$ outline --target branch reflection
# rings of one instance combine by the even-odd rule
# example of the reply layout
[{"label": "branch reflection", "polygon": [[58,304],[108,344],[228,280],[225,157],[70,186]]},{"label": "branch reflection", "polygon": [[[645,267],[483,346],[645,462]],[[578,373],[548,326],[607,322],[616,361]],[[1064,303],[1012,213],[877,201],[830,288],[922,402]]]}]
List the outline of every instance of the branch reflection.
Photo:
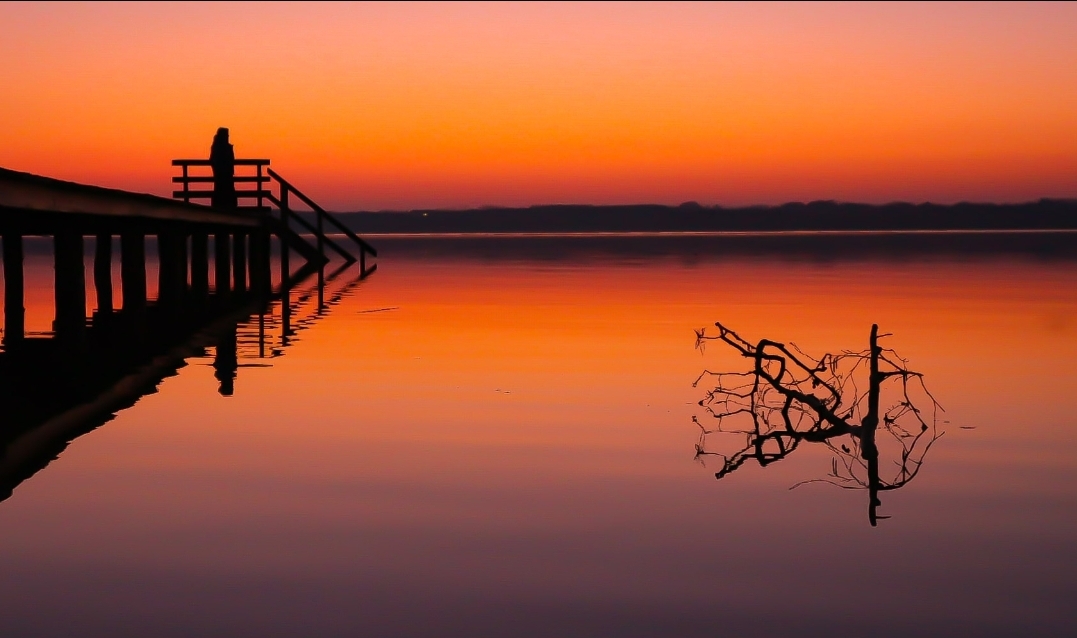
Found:
[{"label": "branch reflection", "polygon": [[[824,445],[834,454],[828,476],[797,483],[824,482],[846,489],[866,489],[869,497],[868,518],[873,527],[879,519],[880,493],[901,488],[918,475],[928,451],[943,433],[936,428],[941,407],[924,384],[923,373],[912,370],[894,350],[878,345],[883,336],[873,324],[867,350],[811,357],[795,345],[764,339],[753,344],[719,322],[717,335],[697,331],[697,347],[702,350],[708,342],[718,341],[752,362],[750,370],[739,372],[712,372],[706,369],[692,386],[708,388],[699,405],[705,409],[705,418],[693,417],[701,432],[695,449],[698,460],[712,455],[721,459],[723,467],[714,475],[721,480],[753,459],[763,467],[787,457],[803,443]],[[730,448],[729,441],[740,441]]]}]

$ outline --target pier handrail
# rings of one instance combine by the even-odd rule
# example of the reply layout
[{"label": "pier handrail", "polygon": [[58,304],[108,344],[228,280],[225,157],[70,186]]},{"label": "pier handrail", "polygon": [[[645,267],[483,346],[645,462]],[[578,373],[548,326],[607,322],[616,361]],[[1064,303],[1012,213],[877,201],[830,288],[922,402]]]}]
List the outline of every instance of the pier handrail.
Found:
[{"label": "pier handrail", "polygon": [[304,218],[293,211],[277,197],[271,193],[266,197],[272,204],[276,205],[281,212],[282,218],[286,218],[297,222],[303,227],[314,235],[319,237],[322,242],[340,255],[350,263],[355,262],[355,257],[322,233],[319,233],[318,229]]},{"label": "pier handrail", "polygon": [[[208,159],[175,159],[171,161],[173,166],[212,166],[212,161]],[[267,159],[235,159],[234,164],[238,166],[266,166],[270,165],[271,161]]]},{"label": "pier handrail", "polygon": [[294,193],[297,197],[315,212],[319,219],[324,219],[328,221],[355,243],[359,246],[361,251],[368,253],[376,257],[378,252],[368,243],[358,236],[333,216],[326,212],[325,210],[283,178],[275,171],[271,168],[267,168],[267,172],[269,176],[276,180],[282,189],[287,189],[289,193]]},{"label": "pier handrail", "polygon": [[[359,261],[361,271],[366,272],[366,255],[377,256],[376,249],[271,168],[269,159],[234,159],[234,165],[238,167],[255,167],[254,175],[240,175],[233,178],[235,183],[255,183],[254,190],[235,190],[236,198],[257,199],[257,206],[240,206],[239,211],[254,211],[261,214],[270,213],[271,209],[266,203],[273,205],[280,211],[280,219],[274,221],[283,231],[292,232],[287,228],[292,220],[316,236],[318,253],[323,253],[326,247],[339,254],[348,263]],[[192,175],[190,167],[210,167],[213,163],[208,159],[174,159],[171,164],[182,168],[182,176],[172,177],[172,183],[182,185],[182,189],[173,191],[173,197],[189,203],[193,199],[212,200],[214,190],[192,190],[191,184],[213,184],[214,178],[210,175]],[[326,236],[324,226],[326,221],[342,233],[359,248],[358,258],[338,243]],[[292,193],[316,215],[313,224],[291,208],[290,197]],[[270,186],[275,182],[277,186],[277,194]]]},{"label": "pier handrail", "polygon": [[[172,178],[172,183],[182,185],[181,190],[173,191],[173,198],[182,199],[187,203],[192,199],[211,199],[213,194],[213,190],[190,190],[190,184],[214,183],[213,176],[195,176],[190,174],[190,167],[204,167],[213,166],[210,159],[173,159],[171,165],[181,167],[183,175]],[[265,167],[269,167],[270,159],[235,159],[234,166],[252,166],[256,168],[256,174],[249,176],[235,176],[232,180],[236,183],[255,183],[255,190],[237,190],[235,194],[238,199],[257,199],[257,210],[263,210],[264,200],[270,191],[262,185],[268,186],[270,179],[264,172]]]}]

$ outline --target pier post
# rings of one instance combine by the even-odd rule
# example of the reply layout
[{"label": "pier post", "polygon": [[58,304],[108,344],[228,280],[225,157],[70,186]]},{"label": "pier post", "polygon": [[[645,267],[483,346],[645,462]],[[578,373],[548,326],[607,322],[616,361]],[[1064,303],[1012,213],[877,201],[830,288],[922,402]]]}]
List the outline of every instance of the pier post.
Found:
[{"label": "pier post", "polygon": [[82,234],[74,233],[60,233],[54,236],[55,296],[55,319],[53,327],[57,339],[71,343],[81,341],[85,331],[86,318],[85,313],[86,298],[85,292],[84,243]]},{"label": "pier post", "polygon": [[248,267],[250,283],[250,288],[252,292],[260,292],[262,288],[260,267],[261,257],[261,244],[258,232],[255,231],[249,234],[249,244]]},{"label": "pier post", "polygon": [[103,233],[97,235],[95,241],[94,276],[94,283],[97,300],[97,308],[101,316],[107,316],[111,314],[114,308],[112,284],[112,238],[110,234]]},{"label": "pier post", "polygon": [[122,233],[121,238],[121,280],[122,306],[125,311],[135,311],[145,307],[147,294],[146,289],[145,235],[140,233]]},{"label": "pier post", "polygon": [[263,294],[268,295],[273,291],[272,276],[272,235],[266,230],[259,231],[259,239],[262,246],[262,260],[260,265],[262,272]]},{"label": "pier post", "polygon": [[157,238],[158,266],[158,303],[163,304],[171,303],[176,298],[176,291],[174,285],[176,278],[175,273],[177,269],[174,237],[168,233],[158,233]]},{"label": "pier post", "polygon": [[324,274],[325,268],[324,264],[319,266],[317,277],[317,310],[316,314],[321,315],[325,308],[324,296],[325,284],[325,279]]},{"label": "pier post", "polygon": [[[290,274],[289,254],[290,249],[282,234],[279,238],[280,244],[280,274],[281,286],[284,287],[289,278]],[[285,187],[280,188],[280,209],[281,211],[280,220],[286,232],[289,228],[290,215],[289,204],[289,190]]]},{"label": "pier post", "polygon": [[272,288],[270,258],[270,241],[269,234],[261,229],[250,234],[250,271],[251,289],[258,294],[268,294]]},{"label": "pier post", "polygon": [[234,290],[238,293],[243,293],[246,289],[246,237],[244,233],[238,232],[233,235],[233,270]]},{"label": "pier post", "polygon": [[188,289],[189,277],[188,246],[188,235],[185,233],[179,233],[175,236],[176,266],[175,274],[176,280],[175,284],[180,294],[181,298],[186,295]]},{"label": "pier post", "polygon": [[23,263],[24,257],[22,236],[17,234],[4,234],[2,239],[3,245],[3,255],[5,294],[4,345],[10,347],[22,341],[25,334],[24,279]]},{"label": "pier post", "polygon": [[218,232],[215,236],[214,240],[215,248],[215,290],[218,295],[227,294],[230,289],[230,275],[231,271],[230,256],[230,246],[231,240],[229,234],[225,232]]},{"label": "pier post", "polygon": [[194,297],[199,300],[204,300],[209,290],[209,268],[208,245],[208,235],[204,233],[196,233],[191,236],[191,287]]},{"label": "pier post", "polygon": [[158,298],[161,303],[171,304],[180,302],[185,295],[187,284],[187,256],[186,235],[173,232],[166,232],[158,234],[159,269],[159,291]]}]

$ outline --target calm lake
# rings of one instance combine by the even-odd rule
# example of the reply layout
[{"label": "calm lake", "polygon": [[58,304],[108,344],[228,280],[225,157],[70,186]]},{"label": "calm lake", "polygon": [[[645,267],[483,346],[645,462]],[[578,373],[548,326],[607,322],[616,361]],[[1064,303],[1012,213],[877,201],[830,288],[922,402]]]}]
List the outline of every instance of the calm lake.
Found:
[{"label": "calm lake", "polygon": [[[0,506],[0,634],[14,636],[1072,636],[1077,629],[1077,432],[1072,401],[1077,381],[1077,235],[840,235],[484,238],[370,238],[380,251],[378,272],[359,282],[353,268],[327,282],[320,316],[311,278],[293,292],[295,334],[282,343],[280,302],[239,326],[233,396],[222,396],[212,345],[114,419],[73,441],[54,461],[19,484]],[[697,350],[695,331],[719,321],[753,343],[764,338],[794,343],[809,355],[866,350],[872,324],[922,378],[939,404],[937,434],[914,481],[880,495],[878,526],[868,523],[869,493],[821,482],[834,469],[835,450],[810,442],[763,468],[754,458],[717,480],[723,457],[696,454],[709,379],[693,384],[703,371],[747,371],[752,364],[719,341]],[[26,330],[51,331],[53,260],[48,240],[26,240]],[[738,451],[746,437],[732,434],[705,443]],[[93,310],[92,239],[87,240],[88,313]]]}]

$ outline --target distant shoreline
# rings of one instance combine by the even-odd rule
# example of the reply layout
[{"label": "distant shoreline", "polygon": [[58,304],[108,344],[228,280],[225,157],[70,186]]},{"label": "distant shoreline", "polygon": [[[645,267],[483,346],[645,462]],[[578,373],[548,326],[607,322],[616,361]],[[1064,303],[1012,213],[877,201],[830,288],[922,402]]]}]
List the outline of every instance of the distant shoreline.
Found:
[{"label": "distant shoreline", "polygon": [[[754,238],[773,236],[796,237],[822,236],[827,237],[850,236],[955,235],[1044,235],[1058,234],[1077,235],[1077,228],[1046,228],[1042,229],[1002,229],[898,230],[808,230],[786,231],[777,230],[765,231],[619,231],[565,232],[453,232],[397,233],[364,233],[365,237],[376,239],[380,238],[421,239],[446,238],[490,239],[533,238],[567,239],[578,238],[662,238],[695,237],[733,238],[737,237]],[[344,233],[327,232],[326,236],[345,237]]]},{"label": "distant shoreline", "polygon": [[555,262],[567,259],[597,259],[612,258],[637,263],[641,260],[670,258],[694,262],[744,258],[786,261],[892,261],[953,259],[968,260],[1017,259],[1071,264],[1077,262],[1077,229],[1035,229],[1031,230],[966,230],[698,232],[518,233],[467,233],[363,234],[386,257],[405,254],[417,259],[438,258],[465,258],[493,262],[515,262],[528,259]]},{"label": "distant shoreline", "polygon": [[1045,199],[1036,202],[1017,204],[962,204],[948,205],[895,203],[880,206],[832,202],[793,203],[775,207],[726,208],[706,207],[691,203],[678,206],[646,205],[620,206],[555,205],[524,208],[490,208],[463,210],[418,210],[403,212],[353,212],[337,213],[338,218],[350,228],[366,235],[402,235],[421,236],[444,235],[500,235],[555,236],[618,234],[687,234],[848,233],[973,232],[1068,232],[1077,230],[1077,200]]}]

